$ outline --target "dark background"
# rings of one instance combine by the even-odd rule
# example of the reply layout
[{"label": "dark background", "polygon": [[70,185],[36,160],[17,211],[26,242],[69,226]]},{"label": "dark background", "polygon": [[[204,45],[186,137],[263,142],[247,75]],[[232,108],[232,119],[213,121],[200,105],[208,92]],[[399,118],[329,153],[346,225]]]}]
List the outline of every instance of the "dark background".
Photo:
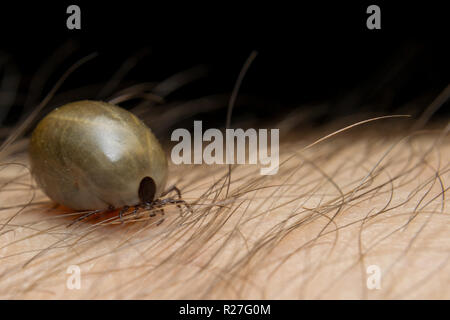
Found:
[{"label": "dark background", "polygon": [[[406,110],[417,115],[449,84],[449,53],[447,46],[449,35],[449,15],[442,4],[428,2],[370,1],[350,2],[346,1],[232,2],[186,3],[145,1],[96,2],[89,1],[27,2],[15,1],[1,4],[0,19],[0,50],[20,76],[19,93],[3,120],[6,125],[13,124],[29,111],[24,106],[32,78],[47,61],[57,61],[47,78],[43,78],[41,99],[69,66],[79,59],[95,51],[100,55],[76,71],[64,84],[60,93],[91,85],[97,89],[81,91],[79,98],[94,98],[99,87],[108,80],[127,58],[140,53],[146,47],[149,51],[125,77],[118,88],[140,82],[161,81],[179,72],[202,64],[210,70],[207,76],[171,94],[167,99],[184,101],[213,94],[230,94],[240,69],[252,50],[257,50],[259,54],[250,68],[240,91],[240,97],[253,97],[249,100],[240,98],[233,117],[249,115],[259,118],[267,118],[287,113],[294,108],[315,108],[320,105],[325,110],[313,120],[321,123],[328,119],[360,112],[387,114]],[[81,30],[67,30],[66,25],[66,7],[75,3],[81,7]],[[366,7],[375,3],[381,7],[381,30],[367,30],[366,25]],[[440,118],[448,116],[448,103],[434,116]],[[226,107],[209,116],[225,119]]]}]

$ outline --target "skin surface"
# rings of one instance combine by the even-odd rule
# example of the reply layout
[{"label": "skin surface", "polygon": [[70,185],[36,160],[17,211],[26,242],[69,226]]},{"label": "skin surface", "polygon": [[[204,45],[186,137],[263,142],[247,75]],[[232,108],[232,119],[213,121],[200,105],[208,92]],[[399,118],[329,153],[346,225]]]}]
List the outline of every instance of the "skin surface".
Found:
[{"label": "skin surface", "polygon": [[[228,166],[170,165],[169,183],[180,187],[184,199],[192,204],[194,212],[181,215],[175,206],[167,206],[164,223],[157,225],[164,217],[158,213],[153,217],[144,212],[126,217],[123,225],[114,214],[93,217],[68,228],[68,224],[79,216],[66,208],[57,207],[38,189],[30,188],[31,180],[29,172],[23,166],[11,164],[3,168],[0,197],[3,205],[0,235],[0,298],[87,299],[115,298],[160,299],[198,298],[315,299],[355,299],[450,298],[450,218],[448,204],[450,141],[442,126],[410,134],[392,132],[401,120],[393,120],[381,126],[373,124],[344,133],[306,150],[302,148],[330,132],[331,128],[315,131],[308,135],[293,135],[280,137],[280,170],[275,176],[259,176],[259,166],[233,166],[228,193]],[[80,269],[80,289],[72,289],[68,284],[71,280],[72,265]],[[373,268],[378,268],[381,276],[379,288],[366,285],[373,275]],[[10,161],[26,163],[26,158],[20,155]]]},{"label": "skin surface", "polygon": [[84,100],[67,104],[51,112],[36,127],[32,135],[30,146],[31,169],[39,185],[50,198],[59,203],[75,210],[104,209],[111,207],[118,208],[127,205],[135,205],[140,202],[138,191],[141,180],[146,177],[152,178],[156,185],[156,198],[164,191],[167,178],[167,162],[165,154],[155,136],[146,125],[131,113],[119,107],[102,102]]}]

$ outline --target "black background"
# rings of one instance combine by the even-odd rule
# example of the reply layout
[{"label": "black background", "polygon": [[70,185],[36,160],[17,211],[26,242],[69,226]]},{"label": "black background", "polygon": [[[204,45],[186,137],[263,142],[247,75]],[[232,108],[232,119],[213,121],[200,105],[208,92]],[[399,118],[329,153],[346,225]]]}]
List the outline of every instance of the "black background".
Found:
[{"label": "black background", "polygon": [[[171,100],[185,100],[217,93],[230,93],[242,66],[252,50],[257,50],[259,54],[248,72],[240,92],[241,96],[251,96],[255,98],[251,104],[241,106],[235,116],[248,112],[256,117],[268,117],[285,113],[295,107],[313,108],[318,105],[326,105],[326,115],[331,118],[365,111],[381,114],[391,113],[406,107],[418,115],[449,83],[448,59],[449,15],[442,4],[429,2],[333,1],[245,2],[241,1],[187,2],[122,1],[118,2],[86,1],[28,2],[15,1],[1,4],[0,20],[1,36],[0,50],[9,56],[9,62],[16,65],[21,75],[20,94],[8,115],[6,124],[14,123],[24,111],[23,104],[32,77],[49,57],[69,41],[73,46],[70,55],[60,63],[46,82],[43,93],[48,91],[65,70],[78,59],[95,51],[100,55],[75,72],[63,86],[62,91],[97,83],[105,83],[127,58],[148,47],[151,51],[122,81],[127,84],[145,81],[161,81],[174,74],[200,64],[207,65],[210,71],[208,77],[170,95]],[[81,30],[67,30],[66,25],[66,7],[75,3],[81,7]],[[366,25],[366,7],[374,3],[381,7],[381,30],[367,30]],[[447,116],[448,102],[436,116]],[[225,110],[213,115],[224,118]]]}]

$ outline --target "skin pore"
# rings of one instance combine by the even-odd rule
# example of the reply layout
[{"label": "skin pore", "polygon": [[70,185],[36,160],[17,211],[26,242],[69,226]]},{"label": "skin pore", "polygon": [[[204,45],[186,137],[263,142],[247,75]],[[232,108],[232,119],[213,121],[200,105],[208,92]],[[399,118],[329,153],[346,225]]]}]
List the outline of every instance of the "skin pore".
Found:
[{"label": "skin pore", "polygon": [[[261,176],[257,165],[233,166],[230,177],[227,165],[176,165],[169,163],[169,186],[175,184],[180,188],[184,200],[191,204],[193,212],[184,211],[182,215],[174,204],[166,206],[164,217],[158,211],[154,217],[142,210],[135,216],[125,214],[123,225],[117,218],[117,212],[97,215],[67,227],[80,214],[53,204],[34,184],[27,169],[28,161],[24,153],[12,155],[1,165],[0,276],[0,298],[89,299],[127,298],[146,299],[194,299],[201,298],[234,299],[355,299],[450,298],[449,284],[450,278],[450,220],[448,202],[450,143],[447,123],[439,123],[413,132],[407,129],[412,119],[387,119],[345,131],[305,150],[305,146],[346,125],[336,123],[304,133],[298,131],[280,136],[280,168],[275,176]],[[67,283],[71,275],[67,270],[74,265],[80,268],[81,289],[69,289]],[[369,289],[367,283],[374,265],[381,272],[380,289]],[[281,124],[277,123],[281,133],[286,132]]]}]

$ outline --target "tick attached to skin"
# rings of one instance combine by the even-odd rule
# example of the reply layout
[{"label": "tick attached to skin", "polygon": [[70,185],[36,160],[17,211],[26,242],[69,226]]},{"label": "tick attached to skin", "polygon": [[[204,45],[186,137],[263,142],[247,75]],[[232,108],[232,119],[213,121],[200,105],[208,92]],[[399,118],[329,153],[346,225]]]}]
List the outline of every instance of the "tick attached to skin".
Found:
[{"label": "tick attached to skin", "polygon": [[[29,152],[31,165],[31,171],[37,183],[51,200],[75,210],[93,210],[88,215],[116,208],[122,208],[119,214],[120,218],[132,205],[136,213],[139,208],[151,209],[158,208],[170,203],[190,207],[181,197],[179,190],[174,186],[165,191],[168,169],[166,156],[158,140],[147,126],[129,111],[114,105],[103,102],[84,100],[70,103],[54,110],[41,120],[32,134]],[[172,191],[177,193],[179,199],[160,199]]]}]

